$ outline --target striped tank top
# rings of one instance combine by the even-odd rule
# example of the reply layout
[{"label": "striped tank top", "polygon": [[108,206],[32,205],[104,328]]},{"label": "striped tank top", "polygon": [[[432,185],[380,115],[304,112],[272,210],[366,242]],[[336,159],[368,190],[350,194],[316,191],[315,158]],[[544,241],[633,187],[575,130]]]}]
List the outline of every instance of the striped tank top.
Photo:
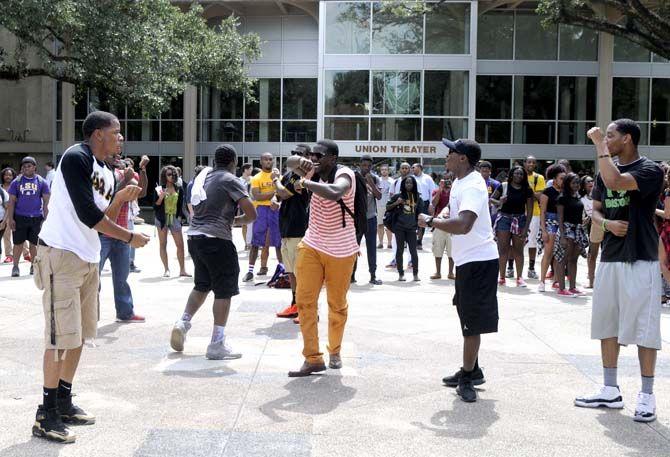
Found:
[{"label": "striped tank top", "polygon": [[[338,258],[348,257],[358,252],[359,248],[356,239],[355,221],[346,211],[344,215],[346,226],[342,228],[342,210],[340,204],[336,201],[328,200],[314,193],[311,196],[308,228],[302,242],[312,248]],[[345,174],[350,178],[352,186],[342,199],[349,209],[354,210],[354,201],[356,181],[353,171],[347,167],[341,167],[337,170],[335,178]]]}]

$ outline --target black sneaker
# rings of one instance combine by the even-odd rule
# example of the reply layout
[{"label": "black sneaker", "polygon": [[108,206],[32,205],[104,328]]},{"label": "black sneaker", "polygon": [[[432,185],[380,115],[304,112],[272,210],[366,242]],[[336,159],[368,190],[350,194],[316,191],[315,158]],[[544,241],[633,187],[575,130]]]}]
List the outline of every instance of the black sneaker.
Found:
[{"label": "black sneaker", "polygon": [[39,405],[36,414],[35,423],[32,428],[32,432],[34,436],[45,438],[45,439],[62,443],[73,443],[76,439],[76,435],[69,429],[65,425],[62,420],[58,408],[53,408],[48,410],[44,409],[43,405]]},{"label": "black sneaker", "polygon": [[243,282],[248,282],[253,280],[254,276],[252,272],[247,272],[243,279]]},{"label": "black sneaker", "polygon": [[131,263],[130,266],[129,272],[134,273],[139,273],[142,271],[133,263]]},{"label": "black sneaker", "polygon": [[[450,387],[457,387],[463,372],[462,367],[453,375],[445,377],[442,380],[445,386]],[[482,370],[478,366],[473,372],[471,376],[472,384],[476,386],[486,383]]]},{"label": "black sneaker", "polygon": [[477,394],[472,381],[469,377],[462,376],[456,389],[456,393],[458,394],[462,401],[467,402],[476,402],[477,398]]},{"label": "black sneaker", "polygon": [[91,425],[95,423],[95,416],[88,414],[82,409],[72,403],[71,397],[67,399],[58,399],[58,409],[60,413],[62,421],[65,423],[75,425]]}]

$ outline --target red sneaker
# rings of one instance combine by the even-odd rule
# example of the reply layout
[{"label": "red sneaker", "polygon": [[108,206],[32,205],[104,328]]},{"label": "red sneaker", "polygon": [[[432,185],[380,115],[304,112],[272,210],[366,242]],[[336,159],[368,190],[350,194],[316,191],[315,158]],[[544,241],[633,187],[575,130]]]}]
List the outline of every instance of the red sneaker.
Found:
[{"label": "red sneaker", "polygon": [[298,309],[296,305],[292,304],[286,308],[282,311],[276,314],[277,317],[282,318],[297,318],[298,314]]},{"label": "red sneaker", "polygon": [[503,276],[503,278],[499,278],[498,283],[499,286],[506,286],[506,280]]},{"label": "red sneaker", "polygon": [[569,292],[576,296],[582,296],[585,294],[582,290],[575,288],[571,288],[573,289],[569,289]]},{"label": "red sneaker", "polygon": [[31,257],[30,254],[26,254],[25,256],[24,254],[24,259],[26,262],[30,262],[31,261]]},{"label": "red sneaker", "polygon": [[553,279],[554,276],[554,272],[550,270],[547,274],[546,277],[546,279]]},{"label": "red sneaker", "polygon": [[557,295],[561,296],[570,297],[575,297],[575,294],[567,290],[563,289],[559,289],[557,292]]},{"label": "red sneaker", "polygon": [[145,317],[138,315],[134,314],[134,315],[127,319],[116,319],[116,322],[121,323],[144,323],[145,321]]},{"label": "red sneaker", "polygon": [[3,259],[3,263],[7,264],[9,263],[13,263],[13,257],[11,256],[6,256],[4,260]]}]

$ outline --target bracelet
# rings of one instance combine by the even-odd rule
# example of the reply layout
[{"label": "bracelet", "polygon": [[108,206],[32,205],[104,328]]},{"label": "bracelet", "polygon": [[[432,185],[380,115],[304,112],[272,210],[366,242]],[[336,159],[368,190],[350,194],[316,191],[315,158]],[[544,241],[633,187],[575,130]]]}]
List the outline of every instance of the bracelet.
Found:
[{"label": "bracelet", "polygon": [[434,217],[430,216],[432,217],[427,218],[426,221],[426,225],[430,228],[434,227],[433,226],[433,223]]},{"label": "bracelet", "polygon": [[602,228],[603,232],[608,232],[607,225],[608,220],[607,219],[603,219],[602,224]]},{"label": "bracelet", "polygon": [[128,241],[125,243],[129,244],[132,243],[133,238],[134,236],[134,232],[130,232],[130,237]]},{"label": "bracelet", "polygon": [[603,158],[607,158],[612,156],[609,154],[601,154],[603,155],[598,155],[599,160],[600,159]]}]

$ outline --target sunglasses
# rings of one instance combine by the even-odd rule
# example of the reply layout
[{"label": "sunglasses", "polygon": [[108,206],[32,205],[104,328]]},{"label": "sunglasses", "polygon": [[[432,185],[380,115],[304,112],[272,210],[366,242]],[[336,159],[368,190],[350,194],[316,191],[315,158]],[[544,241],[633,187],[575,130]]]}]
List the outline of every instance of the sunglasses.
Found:
[{"label": "sunglasses", "polygon": [[311,154],[310,152],[310,157],[317,157],[315,158],[320,159],[324,157],[324,154],[323,154],[319,152],[312,152]]}]

